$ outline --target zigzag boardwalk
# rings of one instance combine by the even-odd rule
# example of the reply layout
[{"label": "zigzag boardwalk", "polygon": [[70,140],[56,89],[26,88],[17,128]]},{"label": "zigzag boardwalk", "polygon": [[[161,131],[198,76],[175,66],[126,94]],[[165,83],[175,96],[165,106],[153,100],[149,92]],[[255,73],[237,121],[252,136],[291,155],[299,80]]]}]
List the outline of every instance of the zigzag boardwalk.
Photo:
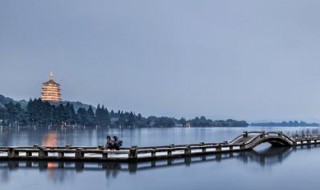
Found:
[{"label": "zigzag boardwalk", "polygon": [[58,161],[105,161],[130,162],[164,159],[195,156],[231,152],[250,150],[262,143],[268,142],[273,146],[296,146],[316,144],[320,144],[320,136],[310,136],[295,138],[289,137],[281,132],[267,132],[253,131],[251,132],[245,132],[231,141],[220,143],[204,143],[184,145],[176,145],[148,147],[138,147],[134,146],[130,148],[122,148],[119,150],[105,150],[102,146],[94,147],[75,147],[71,146],[59,147],[47,147],[34,145],[33,147],[0,147],[0,160],[35,160]]}]

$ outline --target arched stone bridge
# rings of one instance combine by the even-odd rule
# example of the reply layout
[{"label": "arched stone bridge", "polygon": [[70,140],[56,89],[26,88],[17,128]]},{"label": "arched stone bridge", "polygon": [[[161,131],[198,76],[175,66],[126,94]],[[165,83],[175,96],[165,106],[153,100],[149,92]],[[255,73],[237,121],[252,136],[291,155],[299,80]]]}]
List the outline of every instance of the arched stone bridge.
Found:
[{"label": "arched stone bridge", "polygon": [[[237,145],[241,146],[241,149],[243,149],[247,150],[252,149],[259,145],[263,143],[269,143],[273,146],[281,147],[288,146],[293,146],[299,144],[299,140],[288,137],[288,136],[281,132],[273,132],[255,131],[251,131],[249,132],[245,132],[241,135],[240,135],[228,143],[228,145],[232,145],[236,146]],[[304,140],[308,140],[306,139],[300,139],[302,144]],[[313,139],[308,139],[311,140]]]}]

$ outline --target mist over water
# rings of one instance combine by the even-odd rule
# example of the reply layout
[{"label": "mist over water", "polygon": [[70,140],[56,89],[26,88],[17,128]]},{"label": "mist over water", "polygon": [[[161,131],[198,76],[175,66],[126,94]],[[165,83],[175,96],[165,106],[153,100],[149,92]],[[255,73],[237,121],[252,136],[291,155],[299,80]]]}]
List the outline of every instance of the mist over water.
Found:
[{"label": "mist over water", "polygon": [[[6,162],[0,162],[0,179],[2,188],[6,190],[21,189],[89,189],[94,187],[99,189],[104,188],[121,190],[126,189],[208,189],[216,188],[221,189],[311,189],[318,181],[317,174],[320,169],[318,162],[320,154],[320,146],[307,146],[292,148],[273,148],[267,143],[259,146],[251,151],[176,159],[137,163],[94,163],[72,162]],[[22,129],[18,130],[1,130],[0,135],[0,146],[23,146],[36,144],[49,146],[54,145],[95,146],[105,144],[105,135],[118,135],[124,142],[124,146],[130,146],[134,145],[143,146],[196,143],[203,142],[220,142],[232,139],[246,130],[283,131],[288,134],[304,131],[314,132],[320,128],[287,128],[250,127],[246,128],[184,128],[162,129],[157,128],[147,129],[121,129],[103,130],[99,129],[47,130]]]}]

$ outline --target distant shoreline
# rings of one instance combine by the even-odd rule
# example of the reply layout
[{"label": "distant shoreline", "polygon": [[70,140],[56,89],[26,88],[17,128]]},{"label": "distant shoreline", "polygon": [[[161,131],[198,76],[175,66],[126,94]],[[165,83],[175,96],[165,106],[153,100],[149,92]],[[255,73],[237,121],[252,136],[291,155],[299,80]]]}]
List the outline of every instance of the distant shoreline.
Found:
[{"label": "distant shoreline", "polygon": [[302,121],[284,121],[282,122],[265,122],[255,123],[251,123],[250,126],[257,127],[320,127],[320,124],[318,123],[309,123]]}]

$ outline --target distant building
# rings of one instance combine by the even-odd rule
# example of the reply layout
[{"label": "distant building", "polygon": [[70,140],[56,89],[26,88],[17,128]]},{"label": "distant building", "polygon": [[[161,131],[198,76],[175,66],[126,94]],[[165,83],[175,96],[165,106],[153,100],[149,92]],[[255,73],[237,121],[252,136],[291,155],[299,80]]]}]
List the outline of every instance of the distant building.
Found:
[{"label": "distant building", "polygon": [[56,102],[60,102],[61,101],[60,84],[59,84],[54,81],[54,77],[52,71],[50,74],[49,81],[43,83],[42,92],[41,100],[42,99],[44,101]]}]

